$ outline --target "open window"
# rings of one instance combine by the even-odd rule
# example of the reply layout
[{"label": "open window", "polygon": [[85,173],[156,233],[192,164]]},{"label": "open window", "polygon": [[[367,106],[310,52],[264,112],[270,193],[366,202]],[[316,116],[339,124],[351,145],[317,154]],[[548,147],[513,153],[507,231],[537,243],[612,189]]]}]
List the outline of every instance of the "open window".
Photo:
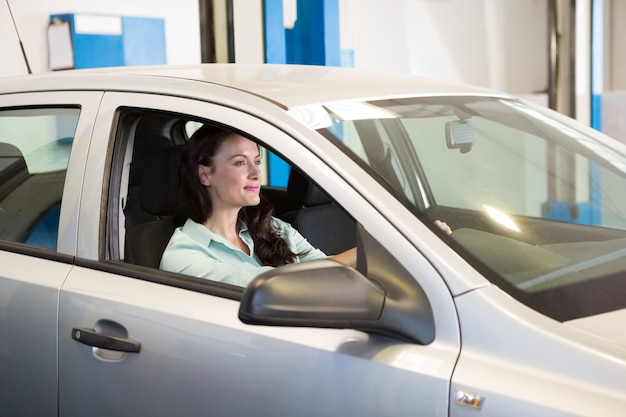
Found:
[{"label": "open window", "polygon": [[119,121],[113,154],[107,215],[107,257],[112,260],[123,260],[129,263],[158,268],[159,257],[174,229],[171,219],[172,214],[178,152],[185,141],[184,118],[177,114],[143,109],[120,109]]},{"label": "open window", "polygon": [[[108,214],[108,248],[109,258],[152,268],[159,268],[160,258],[176,226],[172,220],[178,183],[178,167],[181,149],[193,132],[205,123],[211,122],[174,113],[158,112],[140,109],[123,109],[120,113],[120,121],[113,158],[112,183]],[[291,224],[313,245],[330,256],[356,246],[355,221],[319,187],[296,167],[292,167],[281,156],[259,143],[263,157],[264,183],[261,193],[263,198],[274,206],[274,216]],[[287,186],[271,185],[270,164],[283,164],[281,171],[287,176]],[[258,142],[249,132],[237,132]]]}]

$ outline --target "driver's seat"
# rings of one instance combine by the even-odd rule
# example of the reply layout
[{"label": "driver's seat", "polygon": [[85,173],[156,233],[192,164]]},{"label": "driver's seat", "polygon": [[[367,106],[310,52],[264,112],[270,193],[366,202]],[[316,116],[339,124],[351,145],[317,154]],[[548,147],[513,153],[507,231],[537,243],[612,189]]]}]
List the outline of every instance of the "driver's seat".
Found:
[{"label": "driver's seat", "polygon": [[131,263],[159,269],[161,257],[174,231],[175,227],[172,218],[175,206],[176,191],[178,184],[178,171],[180,155],[182,145],[173,146],[151,153],[147,158],[141,182],[141,187],[139,193],[139,202],[143,210],[157,217],[157,220],[150,221],[132,226],[127,230],[125,248],[125,261]]}]

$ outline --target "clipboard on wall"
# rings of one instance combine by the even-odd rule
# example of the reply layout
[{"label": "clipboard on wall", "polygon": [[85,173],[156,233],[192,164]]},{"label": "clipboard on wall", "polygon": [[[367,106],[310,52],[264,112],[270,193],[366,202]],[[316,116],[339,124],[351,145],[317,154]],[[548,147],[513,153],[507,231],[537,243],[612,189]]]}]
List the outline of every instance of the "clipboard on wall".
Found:
[{"label": "clipboard on wall", "polygon": [[70,21],[58,18],[54,18],[48,27],[47,33],[48,37],[49,66],[52,71],[72,69],[75,67],[71,28]]}]

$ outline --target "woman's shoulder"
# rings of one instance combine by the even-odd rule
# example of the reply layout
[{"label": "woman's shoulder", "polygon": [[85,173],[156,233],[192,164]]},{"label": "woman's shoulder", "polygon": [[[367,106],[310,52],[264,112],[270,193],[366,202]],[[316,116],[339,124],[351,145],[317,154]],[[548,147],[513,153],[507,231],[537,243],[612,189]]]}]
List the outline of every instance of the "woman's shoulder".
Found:
[{"label": "woman's shoulder", "polygon": [[291,225],[287,222],[277,217],[273,216],[272,215],[271,220],[272,226],[285,226],[285,225],[289,226]]},{"label": "woman's shoulder", "polygon": [[272,217],[271,220],[271,227],[278,233],[282,236],[284,237],[296,231],[294,227],[289,223],[277,217]]},{"label": "woman's shoulder", "polygon": [[272,228],[278,235],[284,239],[294,239],[298,232],[295,227],[293,227],[290,223],[276,217],[272,217]]}]

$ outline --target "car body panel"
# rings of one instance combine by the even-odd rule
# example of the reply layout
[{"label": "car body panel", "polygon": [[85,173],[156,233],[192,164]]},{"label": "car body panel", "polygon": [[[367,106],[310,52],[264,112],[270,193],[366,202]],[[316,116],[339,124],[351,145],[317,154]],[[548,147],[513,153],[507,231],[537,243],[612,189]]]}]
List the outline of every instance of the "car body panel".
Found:
[{"label": "car body panel", "polygon": [[[234,65],[99,69],[0,79],[0,108],[34,105],[77,105],[81,109],[65,181],[57,251],[31,248],[24,244],[0,242],[0,359],[10,372],[0,375],[0,406],[14,414],[61,415],[307,415],[417,415],[440,416],[505,415],[620,415],[626,405],[626,356],[624,339],[613,335],[624,317],[624,310],[562,323],[530,309],[489,281],[483,271],[469,263],[453,246],[340,147],[286,111],[321,103],[385,97],[431,97],[457,95],[511,98],[506,94],[407,76],[389,77],[337,68],[317,67]],[[435,331],[434,341],[421,345],[396,334],[371,332],[344,324],[333,328],[244,324],[238,317],[243,289],[124,262],[124,206],[130,134],[136,126],[126,121],[133,112],[166,114],[186,120],[218,122],[248,134],[308,176],[351,216],[372,245],[359,255],[395,264],[380,281],[388,284],[385,311],[394,311],[392,291],[409,292],[419,287],[430,304]],[[93,331],[105,344],[120,340],[136,351],[123,353],[109,345],[97,347],[83,336]],[[609,146],[624,154],[626,148],[612,142]],[[546,116],[573,123],[546,110]],[[358,268],[352,274],[367,274]]]},{"label": "car body panel", "polygon": [[566,325],[593,335],[604,338],[621,346],[626,348],[626,332],[616,331],[616,329],[621,329],[626,321],[626,309],[624,309],[584,318],[574,320],[566,322]]},{"label": "car body panel", "polygon": [[10,252],[5,249],[0,251],[0,263],[2,270],[0,277],[0,369],[0,400],[3,415],[54,415],[57,405],[58,372],[57,367],[57,328],[58,296],[61,285],[72,268],[72,264]]},{"label": "car body panel", "polygon": [[[87,269],[76,268],[67,281],[61,297],[60,330],[60,414],[65,416],[80,415],[169,415],[182,412],[188,415],[201,415],[207,412],[230,416],[245,415],[272,416],[289,414],[334,415],[338,412],[362,415],[413,415],[416,407],[429,410],[429,414],[440,415],[447,409],[448,379],[456,353],[446,348],[407,346],[354,331],[250,327],[237,321],[237,302],[143,281],[130,279]],[[141,351],[135,354],[106,351],[78,343],[69,336],[75,326],[95,327],[104,320],[116,323],[126,329],[129,337],[141,342]],[[439,353],[439,362],[431,361],[432,352]],[[384,380],[385,390],[379,389]],[[246,392],[245,398],[236,398]]]},{"label": "car body panel", "polygon": [[[455,299],[459,314],[464,348],[458,362],[452,381],[453,390],[465,390],[485,396],[482,412],[491,415],[505,414],[507,410],[533,410],[540,414],[550,409],[549,415],[621,415],[624,409],[619,407],[626,399],[626,380],[622,377],[626,371],[626,351],[624,347],[606,343],[599,338],[568,327],[521,306],[494,286],[489,286],[466,294]],[[472,410],[456,405],[460,415],[471,415]],[[568,392],[566,402],[563,397],[563,392]]]},{"label": "car body panel", "polygon": [[[160,94],[188,95],[211,97],[201,91],[208,85],[220,85],[230,89],[243,91],[288,108],[337,100],[356,99],[365,99],[382,96],[391,97],[438,94],[506,95],[481,88],[462,85],[453,85],[447,82],[399,74],[395,77],[385,77],[383,73],[362,72],[360,80],[358,74],[346,74],[341,68],[309,66],[254,65],[213,64],[209,66],[128,67],[79,70],[56,73],[37,74],[26,79],[19,77],[7,77],[0,80],[0,92],[14,92],[51,90],[97,90],[154,92]],[[370,83],[371,78],[376,78],[378,83]],[[230,95],[236,97],[233,90]]]}]

